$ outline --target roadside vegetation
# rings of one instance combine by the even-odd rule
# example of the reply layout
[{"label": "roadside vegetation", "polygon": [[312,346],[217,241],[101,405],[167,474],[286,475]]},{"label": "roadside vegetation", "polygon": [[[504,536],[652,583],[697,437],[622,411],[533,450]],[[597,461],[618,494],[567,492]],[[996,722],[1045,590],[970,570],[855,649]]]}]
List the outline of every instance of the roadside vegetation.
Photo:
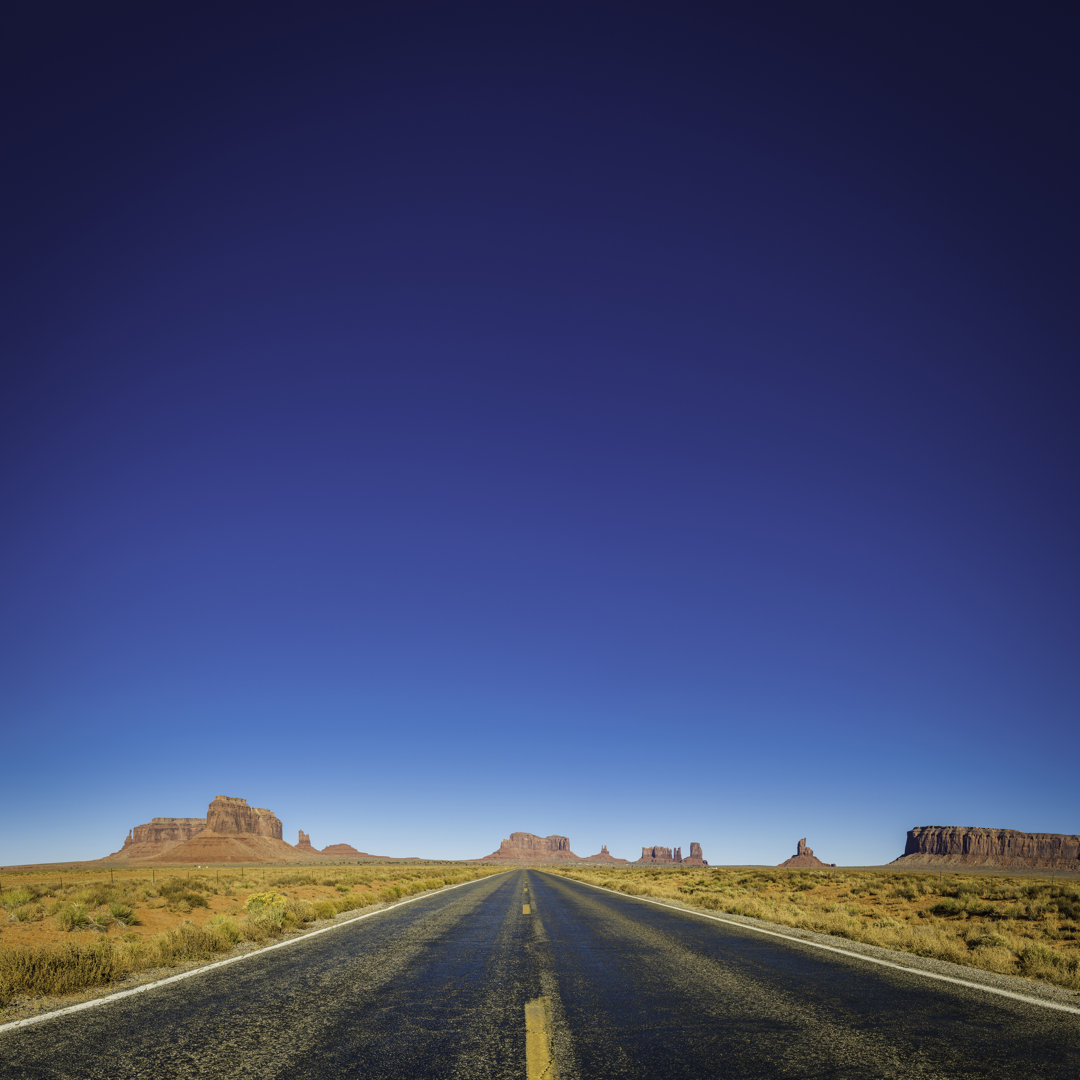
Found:
[{"label": "roadside vegetation", "polygon": [[615,867],[551,868],[567,877],[637,896],[676,900],[695,908],[744,916],[1006,974],[1024,976],[1080,991],[1080,881],[1037,877],[905,872],[882,870]]},{"label": "roadside vegetation", "polygon": [[37,998],[58,996],[115,983],[128,976],[211,959],[243,943],[262,943],[337,915],[489,875],[505,868],[430,865],[371,864],[367,865],[290,868],[243,868],[230,866],[165,870],[148,868],[32,870],[5,873],[0,881],[0,1020],[8,1008]]}]

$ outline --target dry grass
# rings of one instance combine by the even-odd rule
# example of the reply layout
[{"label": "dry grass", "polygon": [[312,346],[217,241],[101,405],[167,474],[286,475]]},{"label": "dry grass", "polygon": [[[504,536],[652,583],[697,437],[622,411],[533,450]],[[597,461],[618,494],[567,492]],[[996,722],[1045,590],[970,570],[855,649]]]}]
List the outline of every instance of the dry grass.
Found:
[{"label": "dry grass", "polygon": [[232,950],[239,942],[263,942],[315,921],[495,873],[504,868],[386,864],[288,869],[227,867],[154,870],[147,868],[76,868],[5,871],[0,892],[0,1020],[7,1009],[36,998],[64,995],[116,982],[128,975],[204,960]]},{"label": "dry grass", "polygon": [[1046,877],[957,875],[883,870],[608,867],[572,867],[554,872],[633,895],[675,899],[697,908],[752,917],[1005,974],[1018,975],[1080,990],[1080,882]]}]

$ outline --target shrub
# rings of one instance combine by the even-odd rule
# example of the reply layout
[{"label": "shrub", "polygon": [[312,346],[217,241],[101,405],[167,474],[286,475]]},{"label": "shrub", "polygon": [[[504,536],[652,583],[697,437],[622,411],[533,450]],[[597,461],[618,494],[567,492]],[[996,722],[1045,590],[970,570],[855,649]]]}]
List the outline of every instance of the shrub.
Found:
[{"label": "shrub", "polygon": [[314,905],[308,901],[301,899],[291,899],[286,903],[285,914],[286,921],[298,925],[310,922],[315,919]]},{"label": "shrub", "polygon": [[196,907],[208,907],[208,900],[198,892],[191,889],[185,881],[174,877],[162,883],[158,888],[158,892],[166,901],[166,905],[169,910],[186,914]]},{"label": "shrub", "polygon": [[26,994],[37,996],[68,993],[89,986],[107,984],[124,972],[124,968],[111,941],[103,937],[87,944],[68,943],[55,945],[0,950],[0,1005],[7,1004],[17,995]]},{"label": "shrub", "polygon": [[1051,949],[1039,944],[1031,944],[1024,947],[1019,953],[1018,964],[1021,973],[1028,976],[1038,978],[1050,978],[1058,967],[1058,957]]},{"label": "shrub", "polygon": [[235,920],[227,916],[220,915],[213,917],[207,925],[219,940],[227,942],[230,947],[241,939],[241,929]]},{"label": "shrub", "polygon": [[0,906],[10,911],[28,904],[37,899],[38,895],[36,891],[24,886],[0,893]]},{"label": "shrub", "polygon": [[125,925],[138,925],[138,920],[133,908],[125,904],[115,902],[109,904],[108,910],[111,917],[118,923]]},{"label": "shrub", "polygon": [[262,941],[280,933],[286,922],[288,899],[282,895],[271,892],[253,893],[245,902],[244,907],[248,914],[243,927],[244,936],[254,941]]},{"label": "shrub", "polygon": [[278,914],[283,917],[288,903],[287,898],[283,895],[271,892],[264,892],[251,894],[245,902],[244,908],[252,917],[271,917]]},{"label": "shrub", "polygon": [[234,942],[230,941],[227,934],[218,927],[198,927],[190,923],[185,922],[156,937],[153,942],[160,964],[167,967],[187,960],[203,960],[212,958],[215,954],[229,949]]},{"label": "shrub", "polygon": [[316,918],[321,919],[331,919],[338,913],[338,906],[331,900],[325,899],[315,901],[313,906]]},{"label": "shrub", "polygon": [[63,930],[70,931],[84,927],[89,924],[89,914],[84,904],[73,902],[60,908],[56,916],[60,926]]},{"label": "shrub", "polygon": [[80,889],[74,893],[73,899],[77,902],[81,903],[92,909],[103,905],[109,901],[111,889],[105,884],[97,884]]}]

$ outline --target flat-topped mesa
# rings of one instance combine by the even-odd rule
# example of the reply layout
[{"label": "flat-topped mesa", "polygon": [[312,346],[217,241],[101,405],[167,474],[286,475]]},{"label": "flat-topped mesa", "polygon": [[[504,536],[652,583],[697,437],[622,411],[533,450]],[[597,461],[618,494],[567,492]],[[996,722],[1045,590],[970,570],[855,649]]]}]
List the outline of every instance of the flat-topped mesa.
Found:
[{"label": "flat-topped mesa", "polygon": [[570,850],[569,840],[566,836],[552,835],[543,838],[531,833],[513,832],[509,838],[503,839],[498,850],[484,857],[481,861],[512,861],[517,862],[580,861],[578,856]]},{"label": "flat-topped mesa", "polygon": [[261,836],[282,840],[282,823],[269,809],[250,807],[244,798],[230,797],[218,795],[210,804],[207,811],[206,828],[219,835],[229,835],[244,834]]},{"label": "flat-topped mesa", "polygon": [[796,854],[778,865],[781,867],[804,868],[835,866],[835,863],[827,864],[818,859],[814,854],[813,850],[807,846],[806,838],[798,839]]},{"label": "flat-topped mesa", "polygon": [[302,860],[320,854],[313,849],[299,850],[282,839],[282,823],[269,809],[249,807],[245,799],[219,796],[209,804],[206,818],[156,818],[131,830],[123,848],[108,858],[120,861],[154,861],[180,864],[272,862]]},{"label": "flat-topped mesa", "polygon": [[583,861],[587,862],[606,863],[617,863],[626,864],[629,860],[613,857],[610,853],[606,845],[602,845],[600,852],[584,858]]},{"label": "flat-topped mesa", "polygon": [[1080,836],[1063,834],[1025,833],[1017,830],[951,826],[921,826],[908,831],[904,855],[891,863],[929,866],[938,865],[965,865],[1020,869],[1027,868],[1062,869],[1080,871]]},{"label": "flat-topped mesa", "polygon": [[138,825],[130,830],[121,849],[106,857],[121,860],[138,859],[160,854],[186,841],[205,828],[206,822],[204,818],[170,818],[158,817],[152,819],[149,823]]},{"label": "flat-topped mesa", "polygon": [[690,847],[690,854],[682,860],[684,865],[693,865],[708,866],[707,862],[704,860],[702,851],[701,844],[697,842],[691,842]]}]

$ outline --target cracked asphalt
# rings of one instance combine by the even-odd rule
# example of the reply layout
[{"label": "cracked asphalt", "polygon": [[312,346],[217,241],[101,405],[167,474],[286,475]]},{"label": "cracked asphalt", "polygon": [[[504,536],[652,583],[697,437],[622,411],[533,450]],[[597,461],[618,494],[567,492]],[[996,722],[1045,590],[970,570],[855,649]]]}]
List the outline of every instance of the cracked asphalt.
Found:
[{"label": "cracked asphalt", "polygon": [[550,1025],[545,1080],[577,1078],[947,1078],[1070,1078],[1080,1076],[1080,1017],[868,964],[594,889],[538,870],[516,870],[408,904],[302,942],[95,1008],[0,1033],[0,1077],[122,1080],[136,1077],[360,1078],[527,1078],[525,1006],[543,998]]}]

